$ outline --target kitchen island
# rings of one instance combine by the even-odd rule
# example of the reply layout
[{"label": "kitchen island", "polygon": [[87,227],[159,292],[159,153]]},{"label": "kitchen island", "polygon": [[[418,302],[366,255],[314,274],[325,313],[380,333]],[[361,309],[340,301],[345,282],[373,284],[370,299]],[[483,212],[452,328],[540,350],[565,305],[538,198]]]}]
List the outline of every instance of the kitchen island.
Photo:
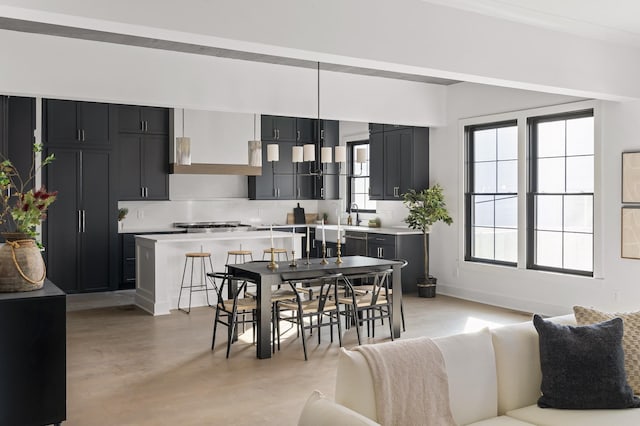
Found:
[{"label": "kitchen island", "polygon": [[[277,231],[247,231],[243,232],[228,232],[136,235],[136,274],[137,278],[135,302],[140,308],[154,315],[168,315],[172,309],[177,309],[177,305],[184,266],[186,252],[207,252],[211,253],[214,270],[221,272],[225,270],[227,251],[240,249],[253,251],[254,260],[262,260],[263,250],[270,247],[271,235],[276,248],[285,248],[290,252],[295,248],[296,258],[300,258],[303,234]],[[207,306],[205,291],[193,293],[191,307]],[[198,271],[199,261],[196,261],[194,268],[194,285],[199,278],[195,272]],[[215,304],[215,292],[209,291],[211,304]],[[183,294],[183,303],[188,303],[188,289]],[[190,262],[185,280],[190,280]]]}]

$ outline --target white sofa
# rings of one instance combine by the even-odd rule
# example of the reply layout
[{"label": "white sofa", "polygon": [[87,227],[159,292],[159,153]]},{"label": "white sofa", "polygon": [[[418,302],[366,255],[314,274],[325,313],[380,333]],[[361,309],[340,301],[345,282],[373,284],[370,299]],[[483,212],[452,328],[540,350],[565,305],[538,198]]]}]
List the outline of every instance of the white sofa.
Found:
[{"label": "white sofa", "polygon": [[[460,425],[487,426],[491,425],[510,426],[543,425],[556,426],[567,426],[640,425],[640,409],[600,410],[563,410],[537,407],[537,401],[540,395],[541,374],[537,333],[531,321],[489,330],[450,336],[434,339],[444,358],[448,379],[450,406],[455,422]],[[299,420],[299,425],[306,426],[368,425],[377,424],[373,381],[367,362],[359,352],[342,349],[338,363],[335,402],[321,398],[316,394],[307,401]],[[556,322],[575,325],[573,314],[550,319]]]}]

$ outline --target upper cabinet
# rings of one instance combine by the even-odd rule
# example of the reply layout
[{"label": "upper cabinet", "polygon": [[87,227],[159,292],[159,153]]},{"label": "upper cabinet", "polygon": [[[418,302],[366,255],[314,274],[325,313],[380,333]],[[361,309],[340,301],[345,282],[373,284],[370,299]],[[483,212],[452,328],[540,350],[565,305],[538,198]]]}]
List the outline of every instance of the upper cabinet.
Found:
[{"label": "upper cabinet", "polygon": [[[338,184],[337,167],[333,164],[326,165],[323,170],[325,174],[317,174],[321,166],[320,147],[335,147],[339,142],[337,121],[318,120],[303,118],[272,116],[261,116],[261,135],[263,143],[262,152],[262,176],[249,176],[248,189],[250,199],[333,199],[338,197]],[[293,163],[292,150],[294,146],[301,146],[307,144],[315,144],[315,161],[311,162]],[[278,145],[279,153],[279,161],[271,163],[267,162],[267,147],[270,143]],[[329,177],[328,173],[334,174]]]},{"label": "upper cabinet", "polygon": [[118,118],[118,199],[122,201],[149,200],[167,200],[169,196],[169,138],[168,134],[169,124],[169,110],[162,108],[119,105],[117,114]]},{"label": "upper cabinet", "polygon": [[410,189],[421,190],[428,187],[429,183],[429,128],[383,125],[383,131],[380,133],[380,125],[371,124],[370,129],[370,198],[376,200],[402,200],[402,194]]},{"label": "upper cabinet", "polygon": [[169,132],[169,116],[168,109],[164,108],[135,106],[125,105],[118,106],[118,131],[121,133],[135,133],[156,134],[167,135]]},{"label": "upper cabinet", "polygon": [[261,137],[263,141],[284,141],[295,142],[297,138],[296,118],[291,117],[273,116],[265,116],[263,115],[261,119]]},{"label": "upper cabinet", "polygon": [[109,145],[111,132],[110,123],[110,109],[108,104],[100,103],[62,100],[46,99],[44,103],[45,143],[49,145],[81,144],[88,145]]}]

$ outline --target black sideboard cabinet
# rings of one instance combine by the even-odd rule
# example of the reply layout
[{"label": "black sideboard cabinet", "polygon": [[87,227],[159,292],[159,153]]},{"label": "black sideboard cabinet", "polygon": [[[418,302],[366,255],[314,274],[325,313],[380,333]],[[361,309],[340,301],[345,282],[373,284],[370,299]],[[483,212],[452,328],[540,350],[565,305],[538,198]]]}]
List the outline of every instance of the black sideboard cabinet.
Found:
[{"label": "black sideboard cabinet", "polygon": [[0,293],[0,378],[0,425],[12,425],[29,426],[59,424],[66,419],[66,294],[47,279],[42,289],[29,292]]}]

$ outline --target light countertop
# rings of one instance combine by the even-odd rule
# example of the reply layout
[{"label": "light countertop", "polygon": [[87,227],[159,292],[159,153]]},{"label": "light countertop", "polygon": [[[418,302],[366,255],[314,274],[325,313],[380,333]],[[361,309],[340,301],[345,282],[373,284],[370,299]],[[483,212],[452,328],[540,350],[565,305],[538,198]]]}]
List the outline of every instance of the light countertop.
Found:
[{"label": "light countertop", "polygon": [[[136,239],[152,241],[159,243],[188,242],[227,240],[243,240],[266,239],[271,237],[270,231],[231,231],[229,232],[195,233],[163,234],[137,235]],[[273,239],[292,238],[292,233],[288,232],[273,231]],[[299,233],[294,234],[295,238],[302,238],[303,234]]]}]

